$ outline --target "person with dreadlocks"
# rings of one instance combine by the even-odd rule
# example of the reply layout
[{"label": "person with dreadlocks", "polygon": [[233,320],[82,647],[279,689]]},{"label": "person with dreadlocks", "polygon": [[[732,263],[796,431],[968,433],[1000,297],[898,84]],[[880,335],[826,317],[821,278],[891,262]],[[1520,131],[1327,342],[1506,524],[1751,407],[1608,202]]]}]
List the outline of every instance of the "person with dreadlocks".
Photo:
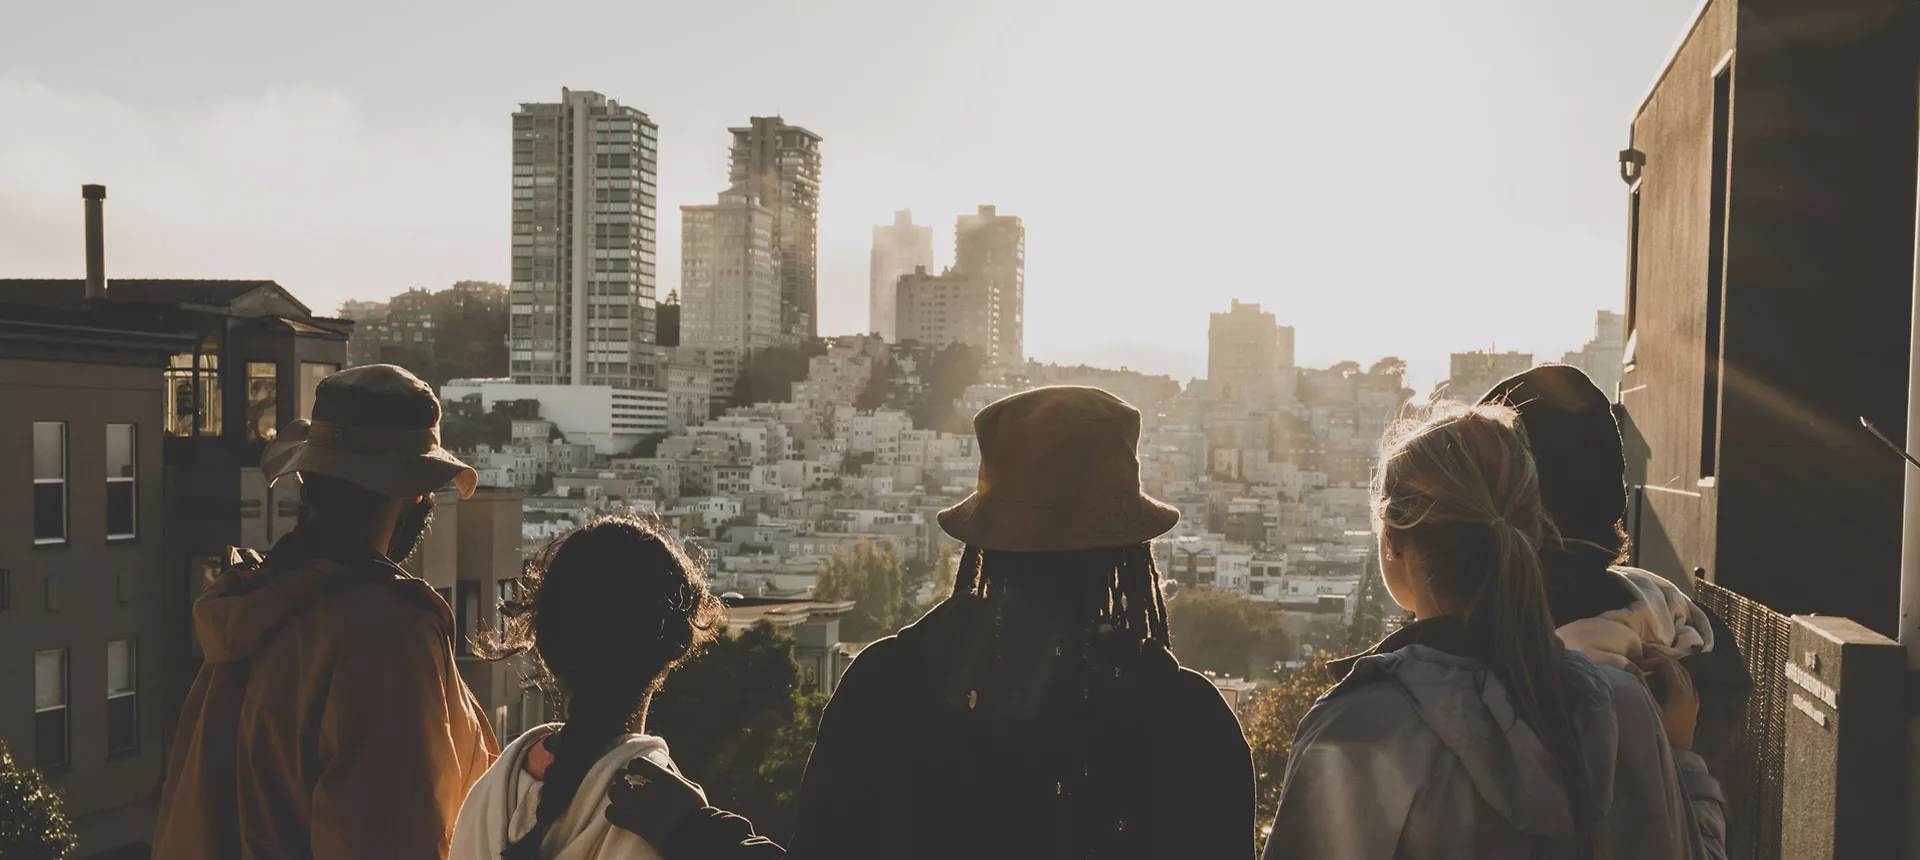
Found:
[{"label": "person with dreadlocks", "polygon": [[723,606],[708,589],[705,575],[659,530],[658,523],[627,514],[596,518],[555,538],[527,567],[516,596],[500,604],[503,625],[478,637],[481,654],[495,660],[529,651],[567,698],[567,721],[534,727],[508,746],[467,795],[453,830],[453,858],[520,860],[765,860],[784,856],[782,847],[755,834],[750,821],[710,806],[702,790],[679,773],[663,739],[644,733],[648,706],[667,674],[711,639],[721,624]]},{"label": "person with dreadlocks", "polygon": [[990,404],[974,418],[981,459],[977,490],[938,518],[943,530],[965,544],[950,596],[916,623],[866,648],[847,670],[825,712],[803,780],[792,856],[808,858],[914,857],[919,858],[1249,858],[1253,849],[1254,782],[1250,751],[1234,715],[1208,678],[1179,666],[1171,651],[1166,607],[1149,542],[1177,524],[1178,511],[1143,494],[1138,478],[1139,411],[1101,389],[1063,386],[1030,390]]},{"label": "person with dreadlocks", "polygon": [[[1390,431],[1376,474],[1374,515],[1382,576],[1390,595],[1416,618],[1361,655],[1335,662],[1336,685],[1309,709],[1295,735],[1266,858],[1685,858],[1693,847],[1674,759],[1653,699],[1637,675],[1595,664],[1556,639],[1537,549],[1550,532],[1523,426],[1512,409],[1494,404],[1442,409],[1429,420]],[[1676,663],[1667,662],[1668,681],[1681,673]]]}]

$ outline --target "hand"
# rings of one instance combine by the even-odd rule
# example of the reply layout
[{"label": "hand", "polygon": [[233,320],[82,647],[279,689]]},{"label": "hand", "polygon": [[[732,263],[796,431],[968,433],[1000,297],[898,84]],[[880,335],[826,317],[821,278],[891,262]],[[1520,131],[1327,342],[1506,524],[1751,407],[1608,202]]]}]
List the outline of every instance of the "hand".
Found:
[{"label": "hand", "polygon": [[612,824],[640,836],[654,846],[664,845],[678,826],[690,815],[707,805],[701,788],[674,772],[659,766],[643,756],[637,756],[612,780],[607,793],[609,804],[605,815]]},{"label": "hand", "polygon": [[1636,666],[1650,676],[1650,692],[1656,688],[1661,692],[1656,698],[1663,727],[1672,748],[1676,750],[1692,750],[1700,702],[1690,674],[1680,663],[1677,657],[1661,654],[1649,654],[1635,661]]}]

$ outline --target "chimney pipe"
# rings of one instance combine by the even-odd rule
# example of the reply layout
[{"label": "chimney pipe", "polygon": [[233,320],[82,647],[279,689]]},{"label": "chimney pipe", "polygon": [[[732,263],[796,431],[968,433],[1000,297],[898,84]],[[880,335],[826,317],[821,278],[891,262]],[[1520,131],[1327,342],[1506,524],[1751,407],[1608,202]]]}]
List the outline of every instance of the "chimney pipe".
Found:
[{"label": "chimney pipe", "polygon": [[104,186],[97,184],[87,184],[82,186],[82,195],[85,202],[86,284],[85,297],[89,300],[104,300],[106,296],[106,280],[104,271],[103,222],[103,204],[106,194]]}]

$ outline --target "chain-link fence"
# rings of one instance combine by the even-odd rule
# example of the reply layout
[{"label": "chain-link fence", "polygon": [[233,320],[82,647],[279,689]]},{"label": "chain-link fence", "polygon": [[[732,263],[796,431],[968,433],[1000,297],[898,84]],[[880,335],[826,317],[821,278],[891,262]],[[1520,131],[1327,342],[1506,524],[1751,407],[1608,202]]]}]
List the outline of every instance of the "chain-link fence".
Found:
[{"label": "chain-link fence", "polygon": [[1715,762],[1716,774],[1728,798],[1728,855],[1735,860],[1776,860],[1780,857],[1786,728],[1789,693],[1784,669],[1791,659],[1789,617],[1722,587],[1696,579],[1696,600],[1726,623],[1745,658],[1754,688],[1724,762]]}]

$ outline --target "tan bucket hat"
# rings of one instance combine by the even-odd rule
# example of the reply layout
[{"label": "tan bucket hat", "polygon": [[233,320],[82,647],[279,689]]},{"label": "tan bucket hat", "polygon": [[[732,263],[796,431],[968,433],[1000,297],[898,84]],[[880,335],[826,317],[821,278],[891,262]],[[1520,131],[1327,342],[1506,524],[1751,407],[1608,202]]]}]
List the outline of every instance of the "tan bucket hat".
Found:
[{"label": "tan bucket hat", "polygon": [[261,466],[270,483],[288,474],[309,472],[342,479],[386,496],[412,498],[454,483],[463,499],[471,497],[477,484],[477,472],[440,445],[441,407],[430,386],[400,366],[381,364],[351,368],[324,378],[315,389],[312,421],[298,419],[285,426],[263,452]]},{"label": "tan bucket hat", "polygon": [[951,536],[970,545],[991,550],[1031,552],[1076,550],[1126,546],[1150,541],[1172,529],[1180,519],[1178,510],[1141,492],[1137,448],[1140,429],[1139,410],[1109,392],[1094,387],[1056,386],[1033,389],[1006,397],[985,407],[973,418],[981,456],[976,490],[966,500],[938,514],[939,525]]}]

